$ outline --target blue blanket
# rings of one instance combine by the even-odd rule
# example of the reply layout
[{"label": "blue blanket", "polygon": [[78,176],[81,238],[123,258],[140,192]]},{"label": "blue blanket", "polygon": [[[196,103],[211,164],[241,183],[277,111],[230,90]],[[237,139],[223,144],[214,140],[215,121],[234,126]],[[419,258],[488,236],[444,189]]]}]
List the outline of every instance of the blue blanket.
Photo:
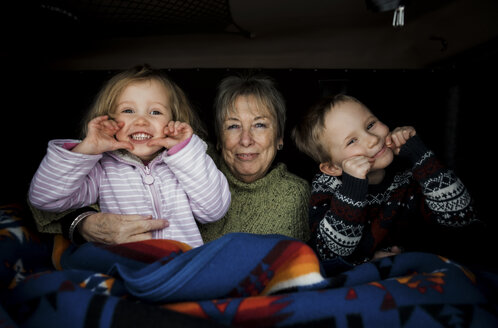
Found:
[{"label": "blue blanket", "polygon": [[498,327],[498,309],[496,301],[498,281],[494,274],[471,271],[447,258],[427,253],[406,253],[359,265],[348,271],[329,277],[325,276],[317,257],[306,244],[283,236],[275,235],[230,234],[194,249],[176,241],[158,240],[110,246],[88,243],[79,247],[70,244],[60,236],[46,241],[25,224],[29,217],[16,207],[5,206],[0,208],[1,294],[0,327],[134,327],[138,326],[209,327],[223,326],[252,327],[296,326],[363,327]]}]

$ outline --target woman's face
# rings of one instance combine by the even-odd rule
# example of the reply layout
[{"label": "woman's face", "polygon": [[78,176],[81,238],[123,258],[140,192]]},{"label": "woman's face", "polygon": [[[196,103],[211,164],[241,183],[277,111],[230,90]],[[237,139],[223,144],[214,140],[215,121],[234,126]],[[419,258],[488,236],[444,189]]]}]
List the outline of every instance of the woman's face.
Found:
[{"label": "woman's face", "polygon": [[243,182],[250,183],[257,180],[265,175],[274,159],[277,151],[278,144],[283,142],[282,138],[277,138],[277,123],[275,118],[271,115],[269,110],[265,108],[258,108],[256,99],[251,95],[246,96],[239,96],[235,102],[234,110],[228,113],[223,123],[222,142],[222,155],[225,162],[234,176]]}]

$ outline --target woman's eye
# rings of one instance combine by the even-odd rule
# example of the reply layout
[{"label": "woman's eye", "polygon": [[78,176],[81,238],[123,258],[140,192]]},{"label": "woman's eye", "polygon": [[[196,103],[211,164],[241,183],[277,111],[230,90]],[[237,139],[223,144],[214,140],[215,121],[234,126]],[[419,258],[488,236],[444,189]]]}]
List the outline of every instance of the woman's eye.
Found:
[{"label": "woman's eye", "polygon": [[228,130],[235,129],[239,127],[240,126],[236,124],[233,124],[229,125],[225,128]]},{"label": "woman's eye", "polygon": [[268,126],[264,123],[257,123],[256,122],[255,127],[260,128],[265,128]]}]

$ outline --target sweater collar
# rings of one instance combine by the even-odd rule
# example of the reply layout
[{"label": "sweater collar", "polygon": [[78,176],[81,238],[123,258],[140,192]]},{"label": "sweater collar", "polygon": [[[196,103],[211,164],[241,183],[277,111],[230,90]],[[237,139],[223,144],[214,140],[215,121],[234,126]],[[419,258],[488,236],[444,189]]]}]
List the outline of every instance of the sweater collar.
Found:
[{"label": "sweater collar", "polygon": [[146,166],[151,163],[158,161],[161,157],[162,153],[163,155],[164,150],[157,153],[155,157],[153,159],[146,163],[143,162],[140,158],[126,150],[122,149],[119,149],[114,151],[108,152],[109,155],[119,161],[133,166],[143,167]]},{"label": "sweater collar", "polygon": [[245,190],[254,190],[262,188],[266,188],[270,184],[271,184],[276,180],[280,179],[284,174],[286,170],[286,165],[283,163],[279,163],[272,165],[265,176],[253,182],[249,183],[244,182],[236,178],[232,173],[226,164],[222,159],[220,165],[220,170],[224,173],[230,186],[234,188]]}]

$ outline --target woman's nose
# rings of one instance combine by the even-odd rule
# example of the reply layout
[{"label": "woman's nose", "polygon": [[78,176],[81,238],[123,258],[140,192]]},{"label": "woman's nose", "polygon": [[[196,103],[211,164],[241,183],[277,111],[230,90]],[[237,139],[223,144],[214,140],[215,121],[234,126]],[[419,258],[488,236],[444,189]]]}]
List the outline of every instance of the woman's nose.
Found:
[{"label": "woman's nose", "polygon": [[241,134],[240,141],[241,145],[246,146],[246,147],[252,145],[254,141],[251,130],[243,128]]}]

